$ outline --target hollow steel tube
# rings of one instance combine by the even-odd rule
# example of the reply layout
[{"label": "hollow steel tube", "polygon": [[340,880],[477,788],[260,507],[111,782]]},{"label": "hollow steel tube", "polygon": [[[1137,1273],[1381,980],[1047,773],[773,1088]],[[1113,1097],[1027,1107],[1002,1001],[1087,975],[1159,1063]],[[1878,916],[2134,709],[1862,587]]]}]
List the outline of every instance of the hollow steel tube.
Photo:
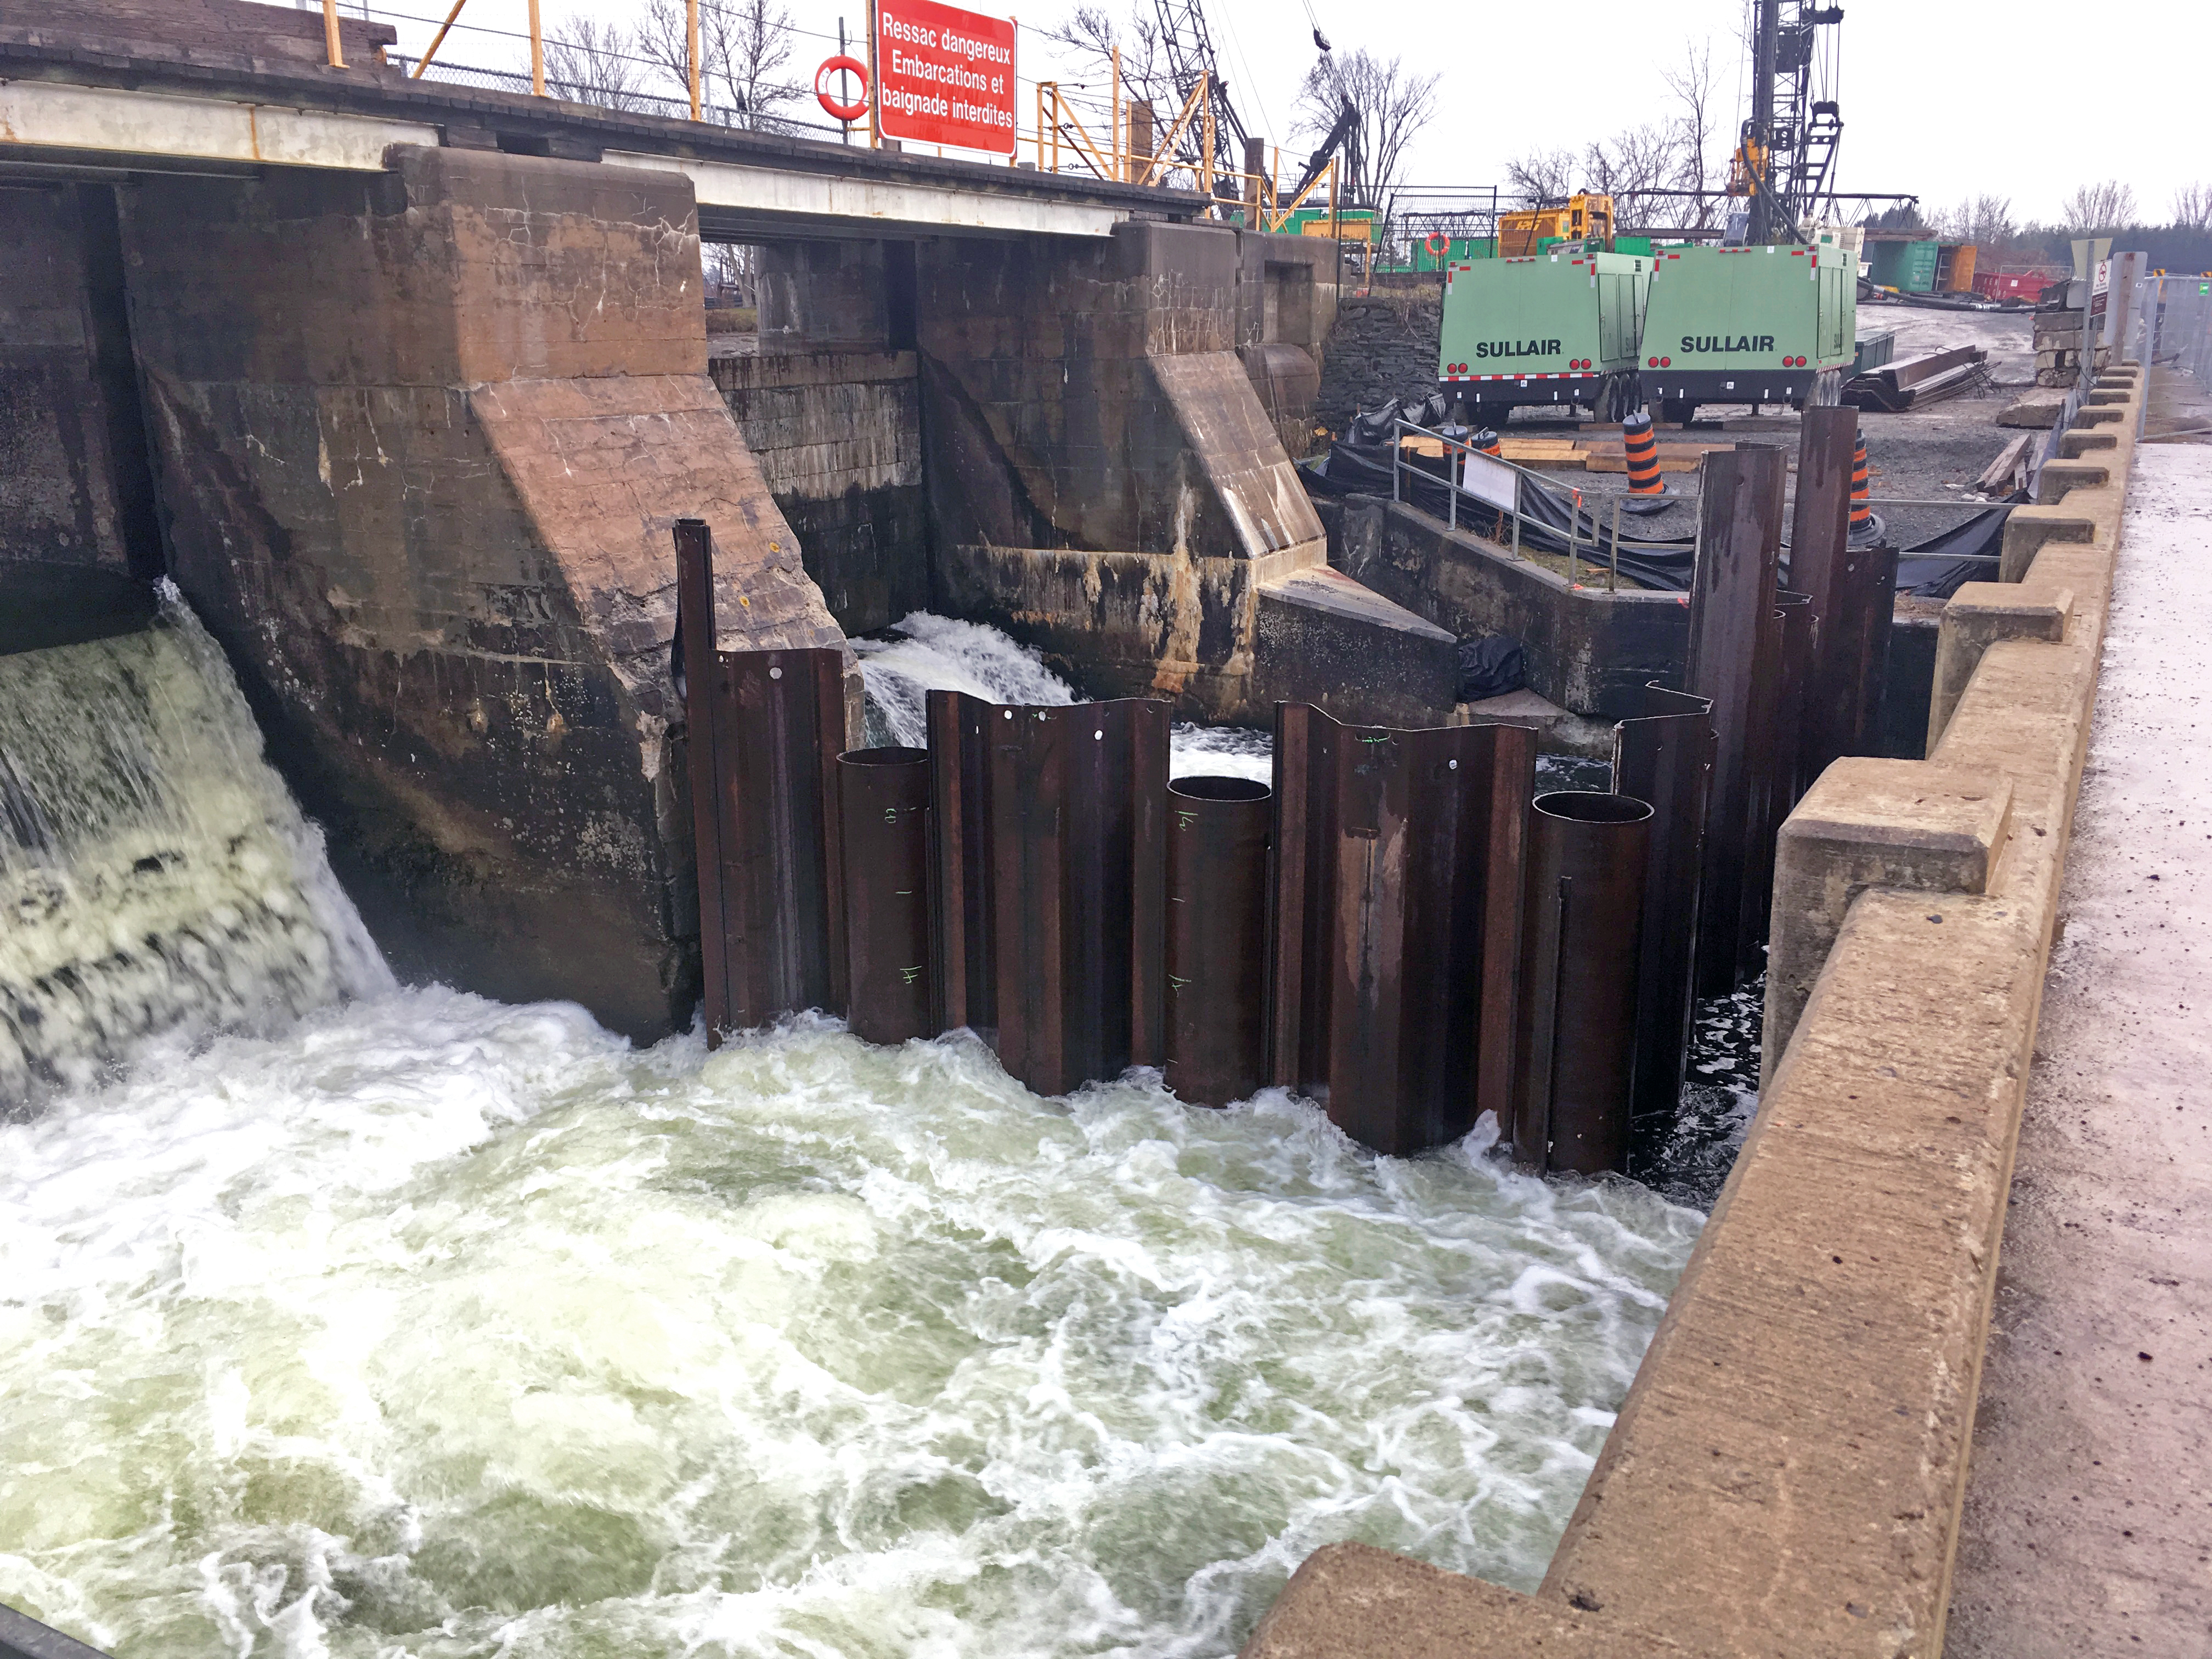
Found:
[{"label": "hollow steel tube", "polygon": [[1644,801],[1611,793],[1552,793],[1536,798],[1529,811],[1524,932],[1521,963],[1522,1003],[1516,1032],[1518,1090],[1511,1130],[1516,1162],[1543,1172],[1559,1170],[1590,1174],[1626,1170],[1637,1033],[1638,958],[1652,808]]},{"label": "hollow steel tube", "polygon": [[848,752],[838,758],[850,1030],[867,1042],[891,1044],[936,1034],[934,971],[929,897],[930,755],[926,748],[886,747]]},{"label": "hollow steel tube", "polygon": [[1169,1087],[1187,1102],[1216,1107],[1249,1097],[1266,1084],[1266,945],[1270,847],[1273,817],[1273,791],[1255,780],[1231,776],[1185,776],[1169,783],[1166,818],[1165,1077]]}]

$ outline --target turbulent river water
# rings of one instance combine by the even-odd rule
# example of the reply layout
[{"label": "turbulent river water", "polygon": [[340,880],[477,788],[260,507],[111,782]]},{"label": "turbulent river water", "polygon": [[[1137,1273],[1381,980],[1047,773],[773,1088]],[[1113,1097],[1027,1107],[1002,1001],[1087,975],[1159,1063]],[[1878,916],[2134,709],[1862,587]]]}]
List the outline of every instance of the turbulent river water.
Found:
[{"label": "turbulent river water", "polygon": [[[207,848],[261,847],[252,871],[171,908],[235,994],[131,1022],[98,1064],[61,1068],[35,1115],[0,1123],[0,1600],[135,1659],[643,1655],[917,1656],[1231,1654],[1297,1561],[1323,1542],[1360,1538],[1514,1586],[1534,1585],[1703,1221],[1636,1183],[1538,1182],[1487,1156],[1491,1130],[1416,1160],[1380,1159],[1347,1143],[1310,1106],[1273,1094],[1224,1112],[1184,1108],[1144,1073],[1057,1101],[1031,1097],[964,1036],[878,1049],[809,1018],[708,1054],[695,1036],[638,1051],[570,1006],[507,1006],[441,988],[392,988],[272,774],[220,658],[173,606],[163,636],[191,683],[113,708],[133,789],[84,817],[182,815]],[[1059,702],[1032,659],[963,624],[920,620],[866,655],[874,720],[902,737],[901,689],[968,672],[990,696]],[[187,917],[253,906],[301,917],[310,942],[266,954],[320,967],[255,976],[256,945],[210,943]],[[83,795],[63,766],[29,783],[10,727],[11,801],[54,815]],[[86,698],[113,663],[83,658],[44,668]],[[101,868],[137,867],[119,832],[80,836]],[[1219,769],[1206,734],[1183,732],[1176,769]],[[49,885],[78,878],[50,836]]]}]

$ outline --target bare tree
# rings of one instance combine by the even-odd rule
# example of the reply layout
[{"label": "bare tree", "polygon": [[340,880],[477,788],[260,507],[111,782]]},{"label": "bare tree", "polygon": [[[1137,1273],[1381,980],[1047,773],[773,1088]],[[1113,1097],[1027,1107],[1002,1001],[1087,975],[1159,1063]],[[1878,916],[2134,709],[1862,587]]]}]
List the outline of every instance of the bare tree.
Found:
[{"label": "bare tree", "polygon": [[565,28],[566,39],[544,39],[544,69],[548,90],[557,98],[623,111],[643,111],[659,107],[662,101],[645,93],[645,82],[655,66],[641,55],[635,36],[617,24],[603,24],[587,15],[574,19]]},{"label": "bare tree", "polygon": [[2074,234],[2088,234],[2108,231],[2134,223],[2138,209],[2133,187],[2114,179],[2078,188],[2061,204],[2061,227]]},{"label": "bare tree", "polygon": [[2177,191],[2173,202],[2173,221],[2177,228],[2199,231],[2212,230],[2212,187],[2198,182]]},{"label": "bare tree", "polygon": [[1990,247],[2000,247],[2015,240],[2020,232],[2011,216],[2010,199],[1986,194],[1963,201],[1951,209],[1937,211],[1929,216],[1929,225],[1940,236]]},{"label": "bare tree", "polygon": [[1348,104],[1354,121],[1340,174],[1349,202],[1386,210],[1401,183],[1407,145],[1433,115],[1440,73],[1411,70],[1395,57],[1386,63],[1359,49],[1346,56],[1326,52],[1304,77],[1294,106],[1293,119],[1298,133],[1321,140],[1336,128]]},{"label": "bare tree", "polygon": [[[702,101],[732,111],[732,125],[767,131],[790,131],[794,122],[775,112],[807,92],[807,84],[779,76],[793,54],[793,19],[778,0],[700,0]],[[659,67],[688,98],[689,72],[688,21],[684,0],[647,0],[636,35],[638,51]]]},{"label": "bare tree", "polygon": [[1540,207],[1546,203],[1563,201],[1571,191],[1578,161],[1570,151],[1534,151],[1509,161],[1506,168],[1508,190],[1528,208]]},{"label": "bare tree", "polygon": [[1696,228],[1710,226],[1726,172],[1726,165],[1715,158],[1717,94],[1708,44],[1685,40],[1682,64],[1678,68],[1663,71],[1662,77],[1680,106],[1674,123],[1678,154],[1673,187],[1694,192],[1686,211],[1678,210],[1680,218]]}]

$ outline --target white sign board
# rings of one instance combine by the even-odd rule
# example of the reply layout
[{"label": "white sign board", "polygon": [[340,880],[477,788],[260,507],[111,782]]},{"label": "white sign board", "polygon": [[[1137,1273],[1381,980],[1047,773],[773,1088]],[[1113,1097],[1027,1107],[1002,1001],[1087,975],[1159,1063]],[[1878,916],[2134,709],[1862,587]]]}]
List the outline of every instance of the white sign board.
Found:
[{"label": "white sign board", "polygon": [[1463,489],[1483,501],[1510,512],[1517,512],[1516,474],[1512,467],[1496,459],[1479,453],[1469,453],[1464,456]]}]

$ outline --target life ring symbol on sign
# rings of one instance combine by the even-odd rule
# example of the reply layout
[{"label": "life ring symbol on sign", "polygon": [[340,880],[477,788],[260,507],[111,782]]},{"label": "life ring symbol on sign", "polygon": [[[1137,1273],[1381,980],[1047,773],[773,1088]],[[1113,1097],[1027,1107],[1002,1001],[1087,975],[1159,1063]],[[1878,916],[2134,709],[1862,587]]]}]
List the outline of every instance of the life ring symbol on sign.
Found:
[{"label": "life ring symbol on sign", "polygon": [[[818,102],[831,117],[843,123],[860,119],[868,111],[868,75],[865,64],[852,57],[842,55],[826,59],[817,69],[813,86]],[[860,90],[858,100],[848,103],[840,100],[823,87],[825,77],[836,73],[849,73],[856,78]]]},{"label": "life ring symbol on sign", "polygon": [[1431,233],[1426,237],[1425,244],[1427,252],[1434,256],[1441,257],[1448,252],[1450,246],[1449,238],[1442,233]]}]

